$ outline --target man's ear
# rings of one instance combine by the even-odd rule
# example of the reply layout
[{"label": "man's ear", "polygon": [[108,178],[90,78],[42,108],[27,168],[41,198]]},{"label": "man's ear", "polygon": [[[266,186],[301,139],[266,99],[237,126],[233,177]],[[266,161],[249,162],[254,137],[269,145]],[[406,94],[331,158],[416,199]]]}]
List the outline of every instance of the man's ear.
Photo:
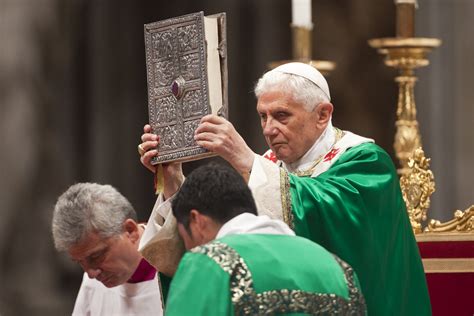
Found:
[{"label": "man's ear", "polygon": [[206,225],[206,222],[204,217],[198,210],[194,209],[192,209],[189,214],[189,225],[188,223],[189,230],[191,237],[194,241],[199,242],[202,238]]},{"label": "man's ear", "polygon": [[209,216],[201,213],[197,210],[193,209],[190,213],[190,229],[193,235],[193,239],[197,242],[197,246],[203,244],[215,239],[218,232],[222,225],[218,223]]},{"label": "man's ear", "polygon": [[333,111],[333,106],[332,104],[328,102],[329,103],[322,103],[317,106],[318,116],[319,116],[318,120],[318,124],[324,125],[324,126],[330,121]]},{"label": "man's ear", "polygon": [[140,237],[138,224],[134,220],[129,218],[123,223],[123,229],[126,236],[134,243],[139,240]]},{"label": "man's ear", "polygon": [[205,224],[206,224],[204,220],[203,216],[198,210],[194,209],[192,209],[189,214],[189,225],[190,227],[192,223],[193,224],[200,229],[202,229]]}]

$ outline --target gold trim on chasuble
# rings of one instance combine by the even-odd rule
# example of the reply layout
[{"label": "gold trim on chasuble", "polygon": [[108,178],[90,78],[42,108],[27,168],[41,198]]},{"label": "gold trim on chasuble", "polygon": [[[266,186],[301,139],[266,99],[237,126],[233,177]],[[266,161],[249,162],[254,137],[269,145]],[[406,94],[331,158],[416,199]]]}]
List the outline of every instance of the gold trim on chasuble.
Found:
[{"label": "gold trim on chasuble", "polygon": [[230,275],[230,284],[231,300],[233,304],[235,315],[273,315],[277,313],[305,313],[313,315],[365,315],[365,301],[354,282],[354,274],[352,268],[347,264],[336,256],[334,256],[341,267],[344,273],[349,292],[349,300],[343,298],[334,294],[328,294],[314,293],[298,290],[290,290],[284,289],[267,291],[260,293],[256,293],[253,287],[253,282],[251,273],[242,257],[232,248],[226,244],[218,241],[214,241],[205,245],[194,248],[191,251],[195,253],[200,253],[206,255],[217,263],[224,271]]},{"label": "gold trim on chasuble", "polygon": [[[294,231],[294,218],[291,206],[291,201],[290,186],[288,172],[281,168],[280,169],[280,187],[281,197],[282,213],[284,222]],[[334,127],[335,135],[335,140],[329,151],[315,160],[313,164],[308,170],[300,172],[295,172],[294,174],[299,177],[308,177],[312,175],[316,167],[327,154],[333,150],[335,146],[342,138],[346,133],[338,128]]]},{"label": "gold trim on chasuble", "polygon": [[288,173],[282,168],[280,168],[280,184],[281,200],[283,220],[293,231],[294,229],[294,219],[292,210],[291,206],[291,202],[290,185]]},{"label": "gold trim on chasuble", "polygon": [[324,158],[334,150],[337,143],[344,137],[346,133],[338,128],[334,127],[333,128],[335,134],[335,138],[334,142],[327,152],[321,155],[316,159],[315,159],[313,163],[310,167],[305,170],[298,171],[294,172],[295,175],[299,177],[309,177],[313,175],[314,171],[318,165],[323,159]]}]

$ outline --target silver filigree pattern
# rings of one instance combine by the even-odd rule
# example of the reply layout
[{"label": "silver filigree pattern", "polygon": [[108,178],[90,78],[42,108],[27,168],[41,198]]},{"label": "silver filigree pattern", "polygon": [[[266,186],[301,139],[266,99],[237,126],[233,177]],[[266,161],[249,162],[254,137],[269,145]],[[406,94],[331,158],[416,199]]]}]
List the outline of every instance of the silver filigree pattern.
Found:
[{"label": "silver filigree pattern", "polygon": [[193,116],[202,116],[205,112],[204,104],[203,104],[199,101],[202,100],[201,90],[191,90],[186,92],[183,98],[183,118],[187,119]]},{"label": "silver filigree pattern", "polygon": [[[175,161],[184,161],[197,159],[216,155],[197,145],[191,137],[195,131],[189,132],[190,126],[195,126],[194,123],[186,123],[210,113],[207,71],[207,56],[204,27],[204,16],[203,11],[152,23],[144,25],[148,94],[148,107],[150,124],[154,133],[160,136],[159,154],[152,159],[153,164]],[[221,56],[223,90],[224,108],[222,112],[226,118],[227,110],[227,77],[225,15],[221,13],[214,16],[218,20],[219,30],[219,45]],[[169,97],[173,97],[175,104],[170,103]],[[188,91],[195,91],[186,96]]]},{"label": "silver filigree pattern", "polygon": [[156,100],[156,109],[154,112],[157,118],[157,121],[163,124],[171,124],[176,123],[177,118],[176,99],[170,96],[167,96]]},{"label": "silver filigree pattern", "polygon": [[175,72],[174,65],[172,61],[173,60],[162,60],[164,61],[159,61],[155,63],[154,72],[155,80],[155,86],[160,87],[166,87],[170,85],[174,79],[175,77]]},{"label": "silver filigree pattern", "polygon": [[233,304],[235,315],[273,315],[279,313],[305,313],[313,315],[365,315],[366,308],[364,298],[355,284],[354,280],[354,276],[352,268],[339,258],[334,256],[336,260],[343,270],[349,292],[349,300],[334,294],[311,293],[299,290],[290,290],[284,289],[267,291],[260,293],[256,293],[253,287],[253,281],[251,273],[242,257],[231,247],[226,244],[219,241],[214,241],[205,245],[194,248],[191,251],[195,253],[200,253],[206,255],[213,260],[226,272],[230,275],[230,284],[231,300]]},{"label": "silver filigree pattern", "polygon": [[173,53],[173,34],[171,30],[160,33],[153,33],[151,36],[152,45],[153,49],[153,58],[156,59],[171,58]]},{"label": "silver filigree pattern", "polygon": [[200,58],[198,53],[193,53],[181,56],[180,57],[180,68],[182,77],[187,81],[198,79],[201,77],[200,68]]},{"label": "silver filigree pattern", "polygon": [[182,147],[182,140],[181,129],[176,125],[168,125],[157,129],[157,134],[160,135],[160,150],[171,150]]},{"label": "silver filigree pattern", "polygon": [[184,52],[197,49],[199,45],[199,41],[197,26],[196,24],[191,24],[193,25],[189,25],[177,28],[178,40],[178,47],[180,51],[180,52]]},{"label": "silver filigree pattern", "polygon": [[190,146],[195,144],[194,135],[195,130],[196,130],[199,125],[200,121],[200,119],[196,119],[198,120],[195,120],[184,122],[184,138],[185,146]]}]

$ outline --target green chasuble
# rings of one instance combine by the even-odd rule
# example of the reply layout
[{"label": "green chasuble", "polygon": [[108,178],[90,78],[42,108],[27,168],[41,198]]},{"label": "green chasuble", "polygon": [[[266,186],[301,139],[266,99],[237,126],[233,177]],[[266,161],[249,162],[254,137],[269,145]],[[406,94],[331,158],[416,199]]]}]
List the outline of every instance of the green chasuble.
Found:
[{"label": "green chasuble", "polygon": [[297,236],[258,234],[237,234],[229,235],[193,249],[185,254],[172,281],[165,311],[166,315],[286,315],[349,315],[365,315],[365,303],[360,291],[357,278],[350,266],[320,246],[306,239]]},{"label": "green chasuble", "polygon": [[365,143],[349,149],[338,158],[328,170],[316,177],[299,177],[281,170],[283,194],[282,200],[292,201],[283,210],[284,216],[298,235],[311,239],[339,257],[353,267],[359,278],[366,301],[369,315],[431,315],[431,310],[425,277],[418,249],[401,194],[398,177],[390,157],[384,150],[372,143]]}]

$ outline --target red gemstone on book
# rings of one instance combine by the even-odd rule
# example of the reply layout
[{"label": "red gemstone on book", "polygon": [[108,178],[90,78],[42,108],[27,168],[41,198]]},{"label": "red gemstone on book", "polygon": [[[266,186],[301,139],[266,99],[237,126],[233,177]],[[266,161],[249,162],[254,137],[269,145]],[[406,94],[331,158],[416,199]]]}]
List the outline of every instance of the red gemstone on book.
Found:
[{"label": "red gemstone on book", "polygon": [[173,81],[171,88],[172,92],[175,97],[178,97],[179,93],[179,83],[177,81]]},{"label": "red gemstone on book", "polygon": [[179,76],[173,81],[170,87],[172,93],[178,101],[183,95],[186,82],[182,76]]}]

